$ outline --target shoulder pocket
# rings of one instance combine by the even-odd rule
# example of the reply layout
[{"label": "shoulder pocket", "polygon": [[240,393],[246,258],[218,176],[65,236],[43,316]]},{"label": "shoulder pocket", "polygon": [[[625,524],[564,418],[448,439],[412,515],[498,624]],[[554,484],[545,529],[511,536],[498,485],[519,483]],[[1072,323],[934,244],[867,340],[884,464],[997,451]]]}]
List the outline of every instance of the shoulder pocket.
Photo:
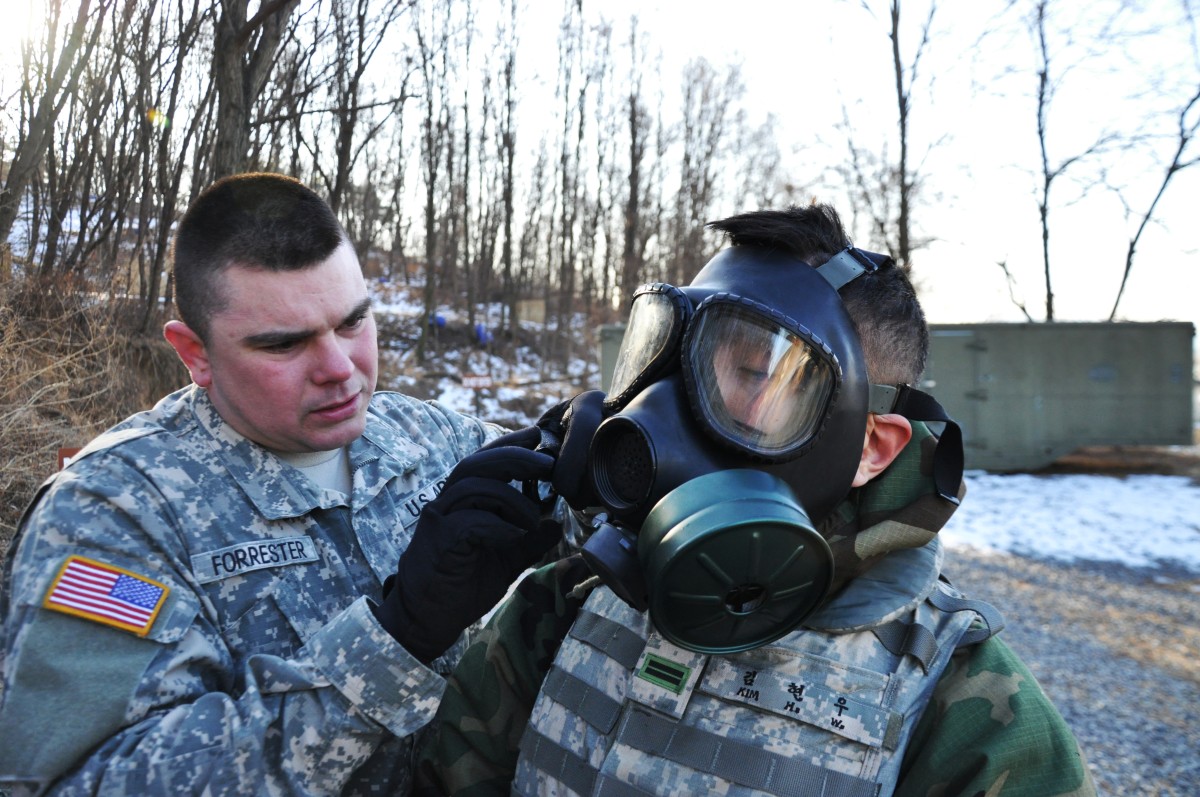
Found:
[{"label": "shoulder pocket", "polygon": [[[193,595],[156,578],[169,589],[143,635],[91,617],[97,606],[76,613],[47,608],[46,601],[61,580],[64,566],[73,558],[70,554],[39,563],[35,571],[18,578],[19,586],[9,618],[9,639],[15,641],[6,661],[4,701],[0,709],[0,771],[34,783],[49,782],[77,764],[87,752],[126,725],[132,699],[153,661],[164,653],[163,645],[178,641],[189,631],[199,610]],[[125,583],[123,590],[137,588],[137,584]],[[134,595],[134,602],[147,600]]]},{"label": "shoulder pocket", "polygon": [[193,594],[169,576],[156,573],[144,563],[105,553],[67,552],[38,564],[35,573],[28,579],[18,578],[16,601],[21,606],[32,606],[163,643],[175,642],[182,638],[199,612],[199,603]]}]

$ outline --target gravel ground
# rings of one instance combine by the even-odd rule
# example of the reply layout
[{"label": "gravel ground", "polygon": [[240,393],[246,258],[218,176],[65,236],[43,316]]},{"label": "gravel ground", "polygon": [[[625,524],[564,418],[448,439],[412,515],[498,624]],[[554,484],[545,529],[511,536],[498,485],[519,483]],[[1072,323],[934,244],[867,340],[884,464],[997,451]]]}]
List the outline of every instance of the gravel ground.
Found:
[{"label": "gravel ground", "polygon": [[1100,793],[1120,797],[1200,796],[1200,579],[1195,574],[1137,571],[1102,563],[1067,564],[1047,562],[957,547],[950,550],[945,571],[960,590],[993,603],[1006,617],[1005,639],[1020,654],[1077,735]]}]

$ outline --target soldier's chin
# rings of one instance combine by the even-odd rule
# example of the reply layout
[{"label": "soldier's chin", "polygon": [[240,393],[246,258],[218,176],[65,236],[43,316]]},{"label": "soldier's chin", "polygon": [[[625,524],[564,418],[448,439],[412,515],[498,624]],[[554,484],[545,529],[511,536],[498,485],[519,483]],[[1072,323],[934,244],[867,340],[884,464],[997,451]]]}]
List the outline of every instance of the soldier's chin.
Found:
[{"label": "soldier's chin", "polygon": [[311,435],[308,442],[313,451],[328,451],[348,445],[362,435],[365,429],[365,412],[330,426]]}]

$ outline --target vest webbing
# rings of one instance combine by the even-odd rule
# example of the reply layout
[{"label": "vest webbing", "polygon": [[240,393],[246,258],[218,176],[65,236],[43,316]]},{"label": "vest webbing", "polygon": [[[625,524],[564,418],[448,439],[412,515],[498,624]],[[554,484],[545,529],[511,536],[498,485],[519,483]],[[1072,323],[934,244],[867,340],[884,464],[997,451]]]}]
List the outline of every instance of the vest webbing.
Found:
[{"label": "vest webbing", "polygon": [[608,618],[583,610],[570,630],[570,636],[585,642],[605,653],[628,669],[634,669],[645,645],[645,639],[621,625]]},{"label": "vest webbing", "polygon": [[[778,795],[822,795],[826,797],[871,797],[878,793],[878,785],[870,781],[831,771],[801,759],[782,756],[743,742],[718,737],[655,715],[637,706],[631,706],[620,726],[615,741],[740,785]],[[586,761],[530,729],[526,730],[521,743],[522,754],[539,769],[552,774],[574,792],[602,797],[633,797],[648,793],[599,774]]]},{"label": "vest webbing", "polygon": [[604,733],[610,732],[618,720],[622,704],[590,686],[585,682],[570,674],[558,669],[552,669],[544,680],[542,690],[545,694],[577,715],[590,725]]},{"label": "vest webbing", "polygon": [[[939,648],[934,635],[928,628],[916,622],[908,623],[901,620],[896,620],[871,630],[880,642],[893,654],[911,656],[919,661],[926,672],[937,656]],[[953,613],[972,610],[981,620],[984,627],[968,629],[958,641],[956,648],[977,644],[997,634],[1004,626],[1004,620],[1001,614],[988,603],[954,595],[946,591],[939,586],[926,598],[932,605],[944,612]]]}]

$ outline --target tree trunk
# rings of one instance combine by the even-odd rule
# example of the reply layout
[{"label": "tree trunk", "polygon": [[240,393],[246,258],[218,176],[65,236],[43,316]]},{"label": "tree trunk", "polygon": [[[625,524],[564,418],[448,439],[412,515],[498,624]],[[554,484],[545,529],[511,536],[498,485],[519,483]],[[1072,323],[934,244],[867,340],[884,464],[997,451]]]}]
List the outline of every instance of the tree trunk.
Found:
[{"label": "tree trunk", "polygon": [[245,171],[251,166],[249,159],[252,109],[265,84],[289,19],[299,0],[263,0],[253,18],[247,19],[250,0],[220,0],[221,14],[216,24],[213,69],[218,96],[216,125],[217,135],[212,166],[212,178],[218,178]]}]

